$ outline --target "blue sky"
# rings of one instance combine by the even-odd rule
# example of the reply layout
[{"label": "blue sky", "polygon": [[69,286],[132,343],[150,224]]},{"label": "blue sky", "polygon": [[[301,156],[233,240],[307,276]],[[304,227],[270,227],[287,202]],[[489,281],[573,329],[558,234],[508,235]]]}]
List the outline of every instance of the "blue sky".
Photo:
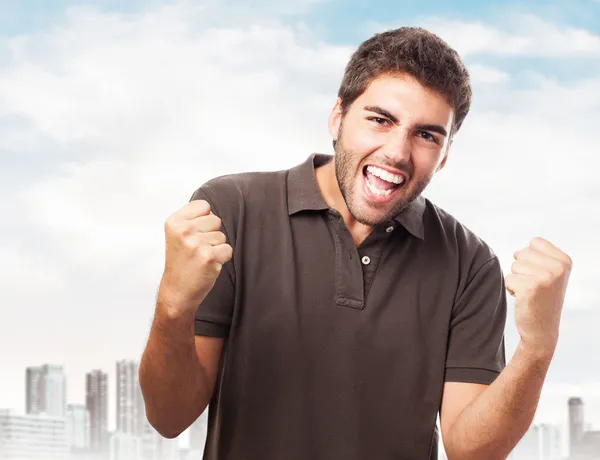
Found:
[{"label": "blue sky", "polygon": [[[405,24],[428,27],[460,52],[473,78],[474,106],[455,142],[447,168],[432,183],[425,194],[488,241],[508,268],[512,254],[539,233],[569,252],[575,263],[566,302],[561,340],[541,401],[538,420],[564,425],[566,397],[575,394],[585,397],[590,421],[600,428],[600,355],[580,351],[600,349],[600,293],[596,290],[599,216],[592,212],[600,203],[597,129],[600,119],[600,2],[593,0],[542,2],[379,2],[320,0],[261,0],[251,3],[240,0],[193,2],[121,1],[0,1],[0,213],[0,303],[4,319],[0,324],[0,348],[19,352],[0,356],[3,379],[0,389],[0,407],[24,408],[24,366],[51,362],[67,366],[70,402],[83,402],[84,372],[99,367],[113,373],[115,360],[138,357],[145,342],[162,265],[164,219],[187,200],[193,190],[210,177],[237,171],[286,168],[315,151],[330,152],[331,141],[325,125],[347,59],[355,47],[372,33]],[[509,355],[518,338],[510,317],[506,328]]]},{"label": "blue sky", "polygon": [[[401,2],[388,0],[372,3],[359,0],[336,1],[325,0],[314,2],[304,13],[291,15],[283,20],[296,21],[300,19],[317,26],[325,34],[327,39],[336,42],[360,40],[366,38],[359,31],[366,18],[385,23],[391,18],[398,22],[411,22],[420,17],[439,16],[449,19],[474,20],[496,23],[502,23],[506,18],[506,14],[532,14],[555,23],[578,27],[597,32],[600,30],[600,3],[596,0],[579,0],[547,1],[541,0],[513,1],[431,1],[405,0]],[[177,1],[151,0],[132,0],[125,2],[114,0],[87,0],[83,1],[63,0],[23,0],[16,2],[9,0],[1,0],[0,5],[0,34],[7,36],[45,29],[62,23],[65,9],[73,5],[87,5],[104,12],[125,13],[136,13],[161,4],[173,4]],[[249,2],[255,5],[265,2]]]}]

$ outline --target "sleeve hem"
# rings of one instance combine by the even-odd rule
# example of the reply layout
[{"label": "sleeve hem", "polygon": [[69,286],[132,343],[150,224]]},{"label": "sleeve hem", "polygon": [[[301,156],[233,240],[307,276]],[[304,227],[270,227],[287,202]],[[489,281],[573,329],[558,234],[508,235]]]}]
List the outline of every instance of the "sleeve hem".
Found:
[{"label": "sleeve hem", "polygon": [[207,336],[219,338],[225,338],[228,336],[229,328],[227,325],[219,324],[211,322],[196,319],[194,329],[195,335]]},{"label": "sleeve hem", "polygon": [[500,373],[500,372],[488,369],[472,368],[460,368],[446,368],[445,379],[446,382],[452,382],[471,383],[484,384],[488,385],[494,382]]}]

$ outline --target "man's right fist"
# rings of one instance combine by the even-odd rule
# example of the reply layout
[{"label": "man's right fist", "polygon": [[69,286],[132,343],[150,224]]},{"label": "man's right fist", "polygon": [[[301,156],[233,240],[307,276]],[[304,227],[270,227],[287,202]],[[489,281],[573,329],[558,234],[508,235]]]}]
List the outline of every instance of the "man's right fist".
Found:
[{"label": "man's right fist", "polygon": [[195,311],[213,287],[222,267],[232,256],[232,247],[226,243],[226,237],[221,231],[221,219],[212,213],[209,203],[204,200],[193,200],[167,218],[165,222],[166,254],[164,271],[160,286],[159,295],[166,297],[172,313],[178,316],[191,310]]}]

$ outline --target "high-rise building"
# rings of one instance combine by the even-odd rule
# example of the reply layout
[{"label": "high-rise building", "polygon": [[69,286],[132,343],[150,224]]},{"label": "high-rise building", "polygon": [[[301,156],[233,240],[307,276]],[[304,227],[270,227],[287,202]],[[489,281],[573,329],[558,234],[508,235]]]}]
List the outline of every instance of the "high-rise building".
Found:
[{"label": "high-rise building", "polygon": [[568,460],[595,460],[600,458],[600,431],[591,431],[590,426],[585,423],[584,410],[584,404],[581,398],[577,397],[569,398],[568,404],[569,410],[570,455]]},{"label": "high-rise building", "polygon": [[86,407],[89,413],[90,431],[90,450],[97,452],[108,452],[108,446],[108,374],[100,370],[96,370],[86,373]]},{"label": "high-rise building", "polygon": [[32,415],[40,413],[40,394],[42,390],[42,385],[43,373],[41,367],[32,367],[27,368],[25,371],[25,406],[27,413]]},{"label": "high-rise building", "polygon": [[66,405],[66,376],[62,366],[45,364],[41,366],[31,367],[26,368],[26,409],[27,413],[32,415],[44,413],[52,416],[61,417],[65,417]]},{"label": "high-rise building", "polygon": [[20,415],[3,408],[0,412],[0,458],[4,459],[57,460],[66,460],[70,458],[64,417],[55,417],[42,413],[34,415]]},{"label": "high-rise building", "polygon": [[181,452],[178,438],[169,439],[162,436],[147,422],[144,425],[143,434],[142,455],[145,460],[181,460]]},{"label": "high-rise building", "polygon": [[145,419],[145,411],[138,374],[139,366],[137,362],[129,360],[121,360],[116,363],[117,427],[117,431],[121,433],[133,434],[139,437],[143,436],[143,426]]},{"label": "high-rise building", "polygon": [[89,449],[90,445],[90,421],[89,412],[85,405],[79,404],[70,404],[67,406],[66,427],[68,444],[73,452],[81,451]]},{"label": "high-rise building", "polygon": [[584,427],[584,405],[582,399],[578,397],[573,397],[568,400],[569,416],[569,439],[570,453],[575,453],[582,442],[585,428]]},{"label": "high-rise building", "polygon": [[128,433],[117,431],[112,433],[110,437],[109,460],[143,460],[142,453],[143,442],[142,438],[132,433]]},{"label": "high-rise building", "polygon": [[41,367],[26,367],[26,413],[32,415],[41,413],[40,399],[41,399],[42,386],[43,372]]},{"label": "high-rise building", "polygon": [[527,432],[515,447],[508,458],[511,460],[562,460],[561,432],[559,427],[547,424],[532,425]]}]

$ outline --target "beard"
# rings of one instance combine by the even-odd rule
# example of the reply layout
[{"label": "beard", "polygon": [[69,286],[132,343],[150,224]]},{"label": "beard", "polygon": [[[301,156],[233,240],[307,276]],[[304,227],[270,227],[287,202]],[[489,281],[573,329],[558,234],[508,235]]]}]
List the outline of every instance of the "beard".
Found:
[{"label": "beard", "polygon": [[[375,204],[361,207],[355,194],[357,187],[355,186],[356,180],[355,174],[358,168],[358,162],[361,157],[358,153],[345,148],[342,138],[342,126],[340,126],[338,139],[334,147],[335,155],[335,172],[339,188],[349,211],[356,221],[364,225],[373,226],[391,220],[403,211],[420,195],[430,182],[431,177],[413,178],[410,174],[407,181],[398,192],[399,196],[395,198],[396,202],[391,210],[384,213],[376,212],[382,208]],[[405,166],[389,164],[389,161],[375,161],[372,163],[390,166],[404,171],[411,170]]]}]

